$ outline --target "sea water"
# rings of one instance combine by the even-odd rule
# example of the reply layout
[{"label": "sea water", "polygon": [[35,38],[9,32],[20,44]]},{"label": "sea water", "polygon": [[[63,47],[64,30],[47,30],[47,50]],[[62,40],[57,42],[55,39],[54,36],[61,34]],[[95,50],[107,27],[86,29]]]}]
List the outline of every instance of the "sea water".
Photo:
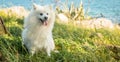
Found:
[{"label": "sea water", "polygon": [[[82,0],[82,1],[84,8],[85,12],[89,15],[93,17],[97,17],[101,16],[101,14],[105,17],[112,20],[112,22],[116,23],[120,23],[120,0]],[[3,8],[1,7],[5,7],[16,6],[14,5],[19,6],[23,6],[28,9],[29,9],[33,6],[31,6],[33,2],[39,4],[43,5],[47,5],[51,4],[55,6],[58,5],[62,6],[63,5],[59,3],[66,3],[67,1],[68,7],[69,7],[72,2],[74,3],[75,7],[79,7],[81,0],[56,0],[57,1],[59,2],[55,2],[55,0],[6,0],[0,0],[0,7]]]}]

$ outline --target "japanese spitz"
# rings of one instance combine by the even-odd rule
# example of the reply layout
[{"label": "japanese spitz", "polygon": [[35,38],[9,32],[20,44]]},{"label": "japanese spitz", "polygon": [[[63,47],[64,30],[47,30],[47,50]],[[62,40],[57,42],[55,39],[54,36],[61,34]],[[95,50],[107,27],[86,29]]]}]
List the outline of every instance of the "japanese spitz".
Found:
[{"label": "japanese spitz", "polygon": [[24,20],[24,29],[22,33],[23,44],[26,46],[30,54],[31,52],[32,56],[34,53],[40,50],[44,50],[47,54],[49,57],[51,52],[53,49],[54,51],[55,45],[53,40],[52,31],[54,24],[55,18],[55,14],[51,7],[49,6],[42,6],[35,4],[33,4],[33,8],[29,14]]}]

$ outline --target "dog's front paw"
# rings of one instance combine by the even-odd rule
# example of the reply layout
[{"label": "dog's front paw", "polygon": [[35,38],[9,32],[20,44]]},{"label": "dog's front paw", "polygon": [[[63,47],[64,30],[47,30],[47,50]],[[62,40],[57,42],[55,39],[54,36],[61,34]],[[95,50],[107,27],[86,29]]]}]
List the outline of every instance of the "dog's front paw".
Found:
[{"label": "dog's front paw", "polygon": [[51,56],[51,53],[50,55],[51,51],[48,47],[46,50],[47,55],[50,56]]},{"label": "dog's front paw", "polygon": [[35,51],[33,50],[29,52],[31,53],[30,54],[33,56],[35,53]]},{"label": "dog's front paw", "polygon": [[29,53],[33,56],[35,53],[35,48],[30,48],[32,49],[28,49]]}]

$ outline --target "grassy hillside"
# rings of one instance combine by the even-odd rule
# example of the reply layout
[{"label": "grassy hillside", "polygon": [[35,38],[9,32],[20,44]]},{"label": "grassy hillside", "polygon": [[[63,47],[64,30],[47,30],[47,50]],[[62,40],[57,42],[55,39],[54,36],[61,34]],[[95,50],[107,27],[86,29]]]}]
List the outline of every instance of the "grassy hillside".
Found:
[{"label": "grassy hillside", "polygon": [[4,15],[0,15],[4,18],[5,24],[6,25],[8,29],[11,34],[11,36],[6,35],[0,36],[0,62],[119,62],[120,60],[120,30],[116,29],[112,30],[106,29],[86,29],[81,27],[77,27],[73,25],[69,24],[61,24],[56,22],[55,25],[53,32],[54,39],[56,47],[56,50],[60,51],[59,52],[59,53],[52,52],[51,57],[49,57],[43,52],[36,53],[35,55],[31,57],[29,53],[27,51],[24,46],[23,47],[21,43],[22,41],[21,34],[23,27],[23,19],[17,18],[13,16],[10,17],[3,14]]}]

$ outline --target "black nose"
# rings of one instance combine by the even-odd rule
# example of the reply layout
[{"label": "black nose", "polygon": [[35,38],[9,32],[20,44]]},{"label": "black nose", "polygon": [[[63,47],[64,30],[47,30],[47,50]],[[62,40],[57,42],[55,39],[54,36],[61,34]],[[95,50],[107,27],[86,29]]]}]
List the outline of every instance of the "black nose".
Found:
[{"label": "black nose", "polygon": [[47,18],[49,17],[44,17],[45,20],[49,19]]}]

